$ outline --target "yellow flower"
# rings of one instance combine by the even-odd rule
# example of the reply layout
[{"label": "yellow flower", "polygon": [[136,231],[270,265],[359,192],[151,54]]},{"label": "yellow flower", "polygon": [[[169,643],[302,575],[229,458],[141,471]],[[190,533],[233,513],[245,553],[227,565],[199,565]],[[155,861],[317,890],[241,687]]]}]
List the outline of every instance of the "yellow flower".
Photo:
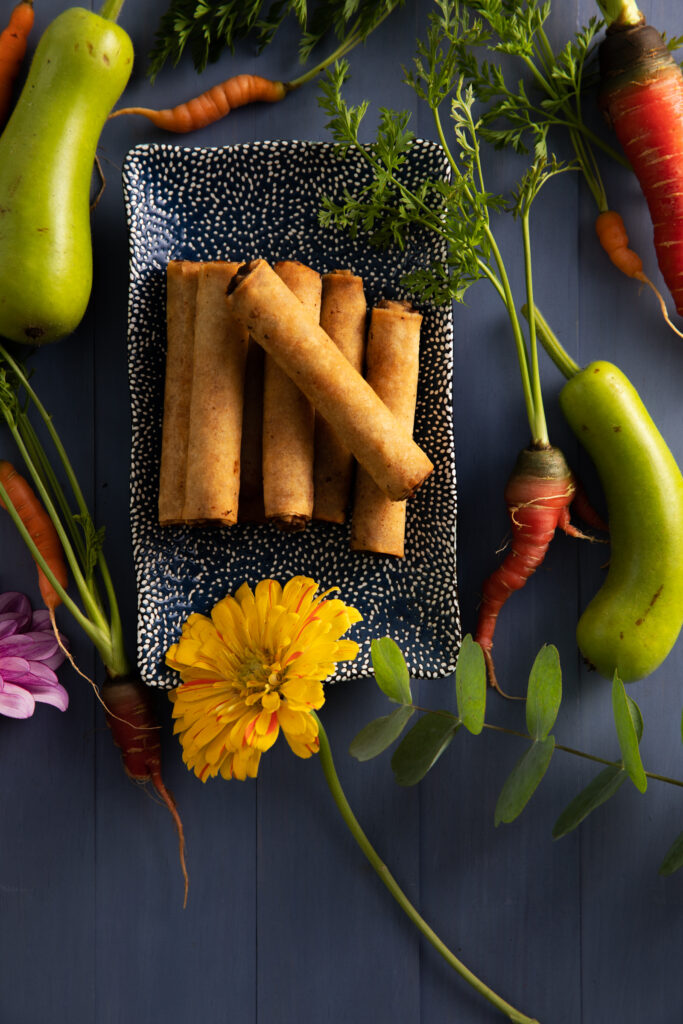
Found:
[{"label": "yellow flower", "polygon": [[294,753],[306,759],[318,750],[318,722],[312,711],[324,705],[323,681],[335,671],[337,662],[356,658],[359,644],[341,637],[352,624],[361,620],[361,614],[338,599],[326,599],[335,587],[316,597],[318,586],[313,580],[298,575],[282,586],[271,579],[260,582],[253,593],[247,583],[215,605],[209,617],[192,613],[183,624],[181,639],[167,651],[166,663],[181,674],[182,684],[168,695],[173,703],[174,732],[180,736],[184,763],[203,781],[220,773],[225,779],[256,777],[262,752],[272,747],[281,730]]}]

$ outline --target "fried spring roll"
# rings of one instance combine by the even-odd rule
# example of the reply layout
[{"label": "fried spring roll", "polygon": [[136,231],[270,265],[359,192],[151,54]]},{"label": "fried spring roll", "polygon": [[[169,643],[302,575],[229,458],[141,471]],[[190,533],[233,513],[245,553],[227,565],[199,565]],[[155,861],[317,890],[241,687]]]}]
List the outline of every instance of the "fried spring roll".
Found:
[{"label": "fried spring roll", "polygon": [[412,494],[432,472],[433,465],[406,428],[402,427],[364,378],[353,369],[334,343],[263,259],[244,265],[234,277],[228,292],[227,304],[249,332],[294,380],[316,408],[327,420],[361,465],[363,465],[384,493],[393,500],[400,500]]},{"label": "fried spring roll", "polygon": [[241,451],[240,458],[240,484],[238,518],[240,522],[265,522],[262,467],[264,350],[250,338],[248,345],[245,373]]},{"label": "fried spring roll", "polygon": [[[367,309],[362,279],[347,270],[337,270],[323,276],[320,325],[358,373],[362,373]],[[314,505],[313,518],[343,524],[350,498],[354,464],[353,456],[324,418],[318,414],[315,420]]]},{"label": "fried spring roll", "polygon": [[[274,359],[267,355],[265,361],[263,403],[263,488],[265,515],[267,519],[283,530],[294,531],[304,529],[313,514],[314,488],[313,475],[314,453],[314,411],[310,402]],[[317,272],[297,261],[282,261],[274,265],[275,273],[317,324],[319,320],[322,282]]]},{"label": "fried spring roll", "polygon": [[198,273],[197,288],[185,497],[182,519],[189,523],[216,522],[231,526],[237,522],[239,489],[244,375],[248,336],[224,303],[226,290],[240,264],[215,261],[204,264]]},{"label": "fried spring roll", "polygon": [[185,261],[169,261],[167,268],[166,280],[167,288],[166,303],[167,345],[158,505],[158,519],[162,526],[181,522],[185,495],[185,485],[194,338],[194,321],[198,271],[201,264]]},{"label": "fried spring roll", "polygon": [[[411,308],[409,303],[383,300],[372,310],[366,352],[366,379],[405,429],[413,431],[418,379],[420,329],[422,316]],[[390,501],[365,471],[360,467],[356,476],[355,493],[351,524],[351,549],[404,557],[406,501]]]}]

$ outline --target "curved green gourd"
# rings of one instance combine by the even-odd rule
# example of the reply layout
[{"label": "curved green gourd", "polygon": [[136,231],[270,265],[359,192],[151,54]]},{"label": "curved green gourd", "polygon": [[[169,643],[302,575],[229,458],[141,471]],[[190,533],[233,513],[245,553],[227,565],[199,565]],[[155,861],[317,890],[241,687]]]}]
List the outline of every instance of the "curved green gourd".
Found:
[{"label": "curved green gourd", "polygon": [[90,226],[90,188],[97,143],[105,120],[127,84],[133,65],[133,46],[127,34],[112,21],[81,8],[69,8],[51,22],[40,39],[24,87],[9,122],[0,137],[0,335],[17,341],[43,345],[73,332],[84,315],[92,285],[92,252]]},{"label": "curved green gourd", "polygon": [[577,643],[585,659],[608,679],[617,671],[625,683],[642,678],[653,672],[667,656],[677,638],[683,622],[683,477],[670,451],[631,383],[617,367],[607,362],[593,362],[568,380],[559,396],[562,409],[572,429],[594,460],[604,487],[608,505],[611,553],[606,581],[582,614],[577,627]]}]

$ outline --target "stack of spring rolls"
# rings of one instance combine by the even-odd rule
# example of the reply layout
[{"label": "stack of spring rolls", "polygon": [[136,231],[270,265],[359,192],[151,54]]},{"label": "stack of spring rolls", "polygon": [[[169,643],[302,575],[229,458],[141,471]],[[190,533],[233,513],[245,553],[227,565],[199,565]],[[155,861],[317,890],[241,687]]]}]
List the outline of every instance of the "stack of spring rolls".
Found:
[{"label": "stack of spring rolls", "polygon": [[417,389],[421,316],[405,302],[382,301],[370,311],[369,326],[362,279],[346,270],[322,275],[297,261],[284,261],[271,266],[263,259],[247,263],[170,261],[167,271],[167,353],[159,497],[159,524],[234,524],[240,521],[269,521],[285,531],[301,531],[312,518],[342,524],[351,506],[351,548],[403,557],[407,500],[432,472],[433,464],[412,437]]}]

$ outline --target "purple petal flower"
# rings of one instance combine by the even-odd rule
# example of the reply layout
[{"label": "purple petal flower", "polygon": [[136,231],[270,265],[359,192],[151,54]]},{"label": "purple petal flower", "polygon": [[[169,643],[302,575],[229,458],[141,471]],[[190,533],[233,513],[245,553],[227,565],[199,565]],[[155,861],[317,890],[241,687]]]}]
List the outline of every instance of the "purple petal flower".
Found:
[{"label": "purple petal flower", "polygon": [[26,718],[31,717],[35,708],[35,699],[30,693],[19,686],[11,683],[0,683],[0,713],[13,718]]},{"label": "purple petal flower", "polygon": [[[28,598],[17,592],[0,593],[0,714],[18,718],[30,717],[34,712],[36,702],[48,703],[62,710],[68,707],[68,694],[58,681],[55,669],[63,662],[65,655],[53,631],[48,612],[40,610],[33,613]],[[60,641],[65,642],[60,633]]]}]

